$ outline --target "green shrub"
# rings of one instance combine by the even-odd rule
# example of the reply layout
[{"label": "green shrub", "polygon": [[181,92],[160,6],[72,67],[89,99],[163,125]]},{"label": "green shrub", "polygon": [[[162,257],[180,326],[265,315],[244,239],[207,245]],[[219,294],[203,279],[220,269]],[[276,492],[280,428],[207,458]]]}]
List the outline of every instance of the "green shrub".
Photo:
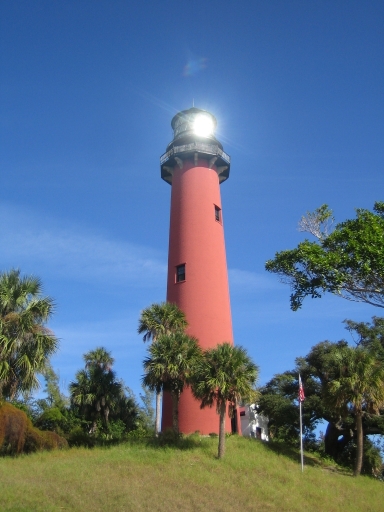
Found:
[{"label": "green shrub", "polygon": [[48,409],[44,411],[36,421],[35,424],[37,427],[43,430],[48,430],[57,432],[61,433],[65,431],[66,423],[67,425],[67,420],[60,410],[61,409],[53,407]]},{"label": "green shrub", "polygon": [[166,445],[172,446],[176,446],[180,443],[181,436],[180,434],[176,434],[172,429],[167,429],[163,432],[159,433],[158,437],[156,439],[157,443],[161,446]]},{"label": "green shrub", "polygon": [[125,435],[126,439],[143,439],[150,438],[154,437],[154,432],[153,432],[141,427],[138,428],[133,430],[132,430]]},{"label": "green shrub", "polygon": [[187,436],[183,437],[183,440],[188,440],[193,443],[198,444],[201,442],[201,438],[200,431],[197,431]]},{"label": "green shrub", "polygon": [[[373,444],[368,438],[364,438],[363,457],[362,474],[379,478],[381,476],[383,461],[380,453],[380,449]],[[353,468],[355,463],[357,446],[353,439],[344,449],[337,461],[340,464],[349,468]]]},{"label": "green shrub", "polygon": [[67,439],[69,446],[84,447],[92,448],[96,445],[96,441],[95,437],[87,433],[79,426],[73,428],[69,434],[68,433]]},{"label": "green shrub", "polygon": [[148,444],[154,446],[163,447],[167,446],[176,448],[182,450],[187,450],[195,448],[201,445],[201,437],[199,433],[194,433],[189,435],[179,434],[175,434],[172,429],[168,429],[165,431],[160,433],[157,437],[153,437],[148,440]]},{"label": "green shrub", "polygon": [[99,421],[95,437],[96,443],[101,445],[110,444],[115,444],[124,440],[125,436],[126,427],[125,423],[121,420],[117,420],[115,421],[111,421],[108,423],[108,427],[103,427]]}]

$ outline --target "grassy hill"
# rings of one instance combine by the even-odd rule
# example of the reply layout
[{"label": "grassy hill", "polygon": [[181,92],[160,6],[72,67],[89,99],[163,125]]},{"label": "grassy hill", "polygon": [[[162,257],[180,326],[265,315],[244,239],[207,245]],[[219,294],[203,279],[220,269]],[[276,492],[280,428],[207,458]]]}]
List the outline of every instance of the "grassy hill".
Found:
[{"label": "grassy hill", "polygon": [[227,453],[222,461],[216,459],[217,439],[197,438],[188,441],[183,449],[149,446],[142,442],[135,442],[104,449],[73,449],[64,451],[42,452],[16,458],[0,458],[0,510],[5,511],[128,511],[169,512],[210,511],[214,512],[255,511],[365,511],[382,511],[384,506],[384,484],[366,477],[354,478],[348,474],[337,471],[335,467],[324,467],[313,456],[306,457],[305,472],[301,473],[298,454],[287,450],[283,455],[267,444],[234,436],[227,439]]}]

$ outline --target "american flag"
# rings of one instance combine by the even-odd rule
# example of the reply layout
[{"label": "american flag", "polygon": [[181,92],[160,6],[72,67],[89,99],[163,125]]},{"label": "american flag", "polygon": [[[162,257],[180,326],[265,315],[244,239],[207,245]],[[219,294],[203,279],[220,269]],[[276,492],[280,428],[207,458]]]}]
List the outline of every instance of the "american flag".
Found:
[{"label": "american flag", "polygon": [[299,375],[299,391],[298,398],[299,402],[303,402],[305,399],[305,397],[303,385],[302,383],[300,373]]}]

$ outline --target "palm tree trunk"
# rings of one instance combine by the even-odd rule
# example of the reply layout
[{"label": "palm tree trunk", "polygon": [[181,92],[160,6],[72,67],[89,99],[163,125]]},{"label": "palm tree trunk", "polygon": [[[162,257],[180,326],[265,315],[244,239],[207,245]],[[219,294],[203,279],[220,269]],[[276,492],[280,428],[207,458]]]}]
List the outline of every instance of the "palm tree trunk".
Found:
[{"label": "palm tree trunk", "polygon": [[223,457],[225,453],[225,430],[226,408],[226,401],[222,401],[224,402],[220,405],[220,415],[219,432],[219,436],[218,457],[219,459]]},{"label": "palm tree trunk", "polygon": [[108,426],[109,414],[110,410],[109,412],[109,408],[107,405],[104,409],[104,415],[106,428]]},{"label": "palm tree trunk", "polygon": [[179,393],[175,392],[171,392],[172,400],[172,418],[173,430],[176,435],[180,434],[179,433],[179,426],[178,409],[179,397]]},{"label": "palm tree trunk", "polygon": [[362,415],[362,411],[356,411],[356,419],[357,445],[356,458],[354,470],[353,476],[359,476],[361,472],[363,459],[363,438]]},{"label": "palm tree trunk", "polygon": [[17,380],[13,379],[12,383],[10,387],[10,391],[9,393],[10,397],[10,401],[13,401],[15,398],[17,390]]},{"label": "palm tree trunk", "polygon": [[160,424],[161,419],[160,415],[161,403],[161,391],[157,391],[156,394],[156,410],[155,429],[155,433],[156,437],[158,436],[161,429],[161,422]]}]

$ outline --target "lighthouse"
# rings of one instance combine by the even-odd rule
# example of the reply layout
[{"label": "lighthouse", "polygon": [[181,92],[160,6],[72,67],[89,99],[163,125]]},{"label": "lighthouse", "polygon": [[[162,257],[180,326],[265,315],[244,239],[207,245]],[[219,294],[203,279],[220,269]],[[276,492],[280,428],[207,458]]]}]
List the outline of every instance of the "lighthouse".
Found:
[{"label": "lighthouse", "polygon": [[[213,114],[194,107],[177,113],[171,121],[174,136],[160,160],[162,179],[171,185],[171,202],[169,244],[167,290],[167,301],[177,304],[185,314],[189,325],[187,333],[197,338],[202,349],[214,348],[220,343],[226,342],[233,343],[233,337],[224,233],[223,214],[220,191],[220,184],[229,178],[230,164],[230,156],[224,152],[222,144],[214,137],[217,123]],[[194,399],[189,387],[182,393],[179,404],[179,431],[186,434],[198,431],[202,434],[217,433],[219,422],[215,407],[200,409],[200,402]],[[162,430],[172,427],[172,407],[170,394],[164,393],[162,417]],[[227,429],[231,430],[231,422],[226,421]]]}]

